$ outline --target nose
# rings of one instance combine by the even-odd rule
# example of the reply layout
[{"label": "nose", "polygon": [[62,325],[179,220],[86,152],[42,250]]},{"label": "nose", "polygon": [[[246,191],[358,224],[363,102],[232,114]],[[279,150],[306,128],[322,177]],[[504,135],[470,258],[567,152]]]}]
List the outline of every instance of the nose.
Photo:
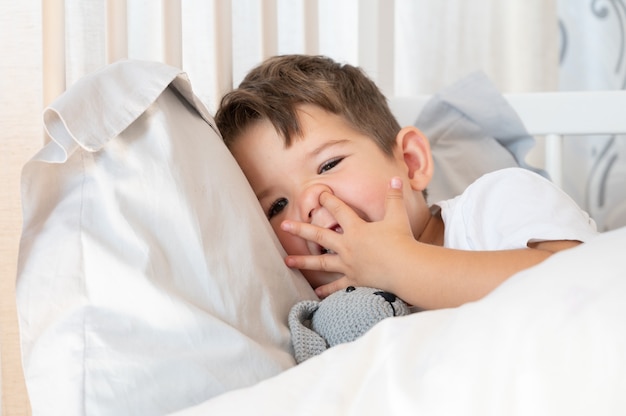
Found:
[{"label": "nose", "polygon": [[312,222],[315,215],[322,207],[319,201],[320,194],[323,192],[328,192],[332,193],[331,189],[327,185],[321,184],[313,184],[305,187],[300,196],[300,200],[298,201],[301,219],[306,222]]}]

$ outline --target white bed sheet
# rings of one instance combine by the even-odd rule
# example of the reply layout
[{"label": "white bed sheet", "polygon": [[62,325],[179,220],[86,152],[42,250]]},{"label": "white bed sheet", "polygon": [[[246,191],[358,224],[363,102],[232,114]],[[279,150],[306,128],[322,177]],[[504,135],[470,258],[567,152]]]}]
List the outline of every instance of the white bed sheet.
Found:
[{"label": "white bed sheet", "polygon": [[335,347],[279,375],[251,387],[230,392],[175,414],[181,416],[224,414],[286,415],[352,415],[375,414],[472,415],[496,414],[501,415],[601,415],[622,414],[626,408],[626,279],[626,227],[600,235],[584,245],[555,255],[541,264],[515,275],[482,300],[453,309],[424,312],[405,317],[385,320],[357,341]]}]

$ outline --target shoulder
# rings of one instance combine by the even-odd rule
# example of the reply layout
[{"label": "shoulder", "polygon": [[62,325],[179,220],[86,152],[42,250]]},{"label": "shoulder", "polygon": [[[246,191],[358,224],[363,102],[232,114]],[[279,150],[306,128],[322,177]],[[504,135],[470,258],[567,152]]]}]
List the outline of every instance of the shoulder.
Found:
[{"label": "shoulder", "polygon": [[532,200],[545,198],[549,195],[558,198],[569,198],[566,194],[547,179],[534,172],[521,168],[514,167],[498,170],[488,173],[480,177],[466,188],[462,194],[451,200],[443,201],[441,205],[454,206],[474,207],[482,210],[490,206],[495,209],[510,204],[533,204]]},{"label": "shoulder", "polygon": [[466,192],[477,188],[509,185],[514,183],[523,185],[526,184],[535,186],[538,185],[558,189],[550,180],[536,173],[526,169],[517,167],[512,167],[498,170],[488,173],[482,176],[475,181],[467,188]]},{"label": "shoulder", "polygon": [[507,168],[486,174],[481,177],[471,184],[461,196],[459,202],[469,216],[477,214],[466,210],[481,211],[488,214],[492,219],[503,217],[504,221],[509,221],[513,218],[523,223],[525,218],[544,218],[549,221],[553,220],[554,213],[564,210],[581,211],[576,202],[565,192],[548,179],[534,172],[521,168]]},{"label": "shoulder", "polygon": [[459,232],[462,237],[462,247],[466,246],[473,249],[496,249],[525,247],[529,241],[570,239],[584,241],[595,231],[595,225],[586,213],[563,191],[547,179],[534,172],[520,168],[507,168],[483,175],[473,183],[459,196],[440,204],[446,228],[446,238],[451,238],[447,243],[455,245],[453,235]]}]

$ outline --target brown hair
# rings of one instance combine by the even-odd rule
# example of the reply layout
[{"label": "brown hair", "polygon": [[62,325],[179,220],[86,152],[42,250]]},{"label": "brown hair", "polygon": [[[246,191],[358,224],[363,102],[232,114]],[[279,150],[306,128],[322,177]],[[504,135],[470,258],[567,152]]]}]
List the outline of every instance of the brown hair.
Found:
[{"label": "brown hair", "polygon": [[346,64],[342,65],[325,56],[291,55],[271,57],[249,72],[237,89],[226,94],[222,99],[214,119],[227,147],[247,128],[254,122],[261,119],[268,119],[284,139],[286,146],[290,145],[294,138],[302,135],[296,112],[298,106],[302,104],[314,104],[332,113],[344,117],[355,129],[372,138],[385,153],[391,156],[395,143],[395,138],[400,129],[399,124],[390,111],[386,99],[374,82],[359,68]]}]

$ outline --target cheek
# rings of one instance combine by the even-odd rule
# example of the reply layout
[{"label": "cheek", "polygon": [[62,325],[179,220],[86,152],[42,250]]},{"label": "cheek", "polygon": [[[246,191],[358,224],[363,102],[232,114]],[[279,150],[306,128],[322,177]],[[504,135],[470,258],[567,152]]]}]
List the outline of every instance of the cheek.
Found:
[{"label": "cheek", "polygon": [[318,287],[332,282],[342,277],[343,276],[337,273],[332,273],[315,271],[305,270],[301,270],[301,272],[305,278],[314,289]]},{"label": "cheek", "polygon": [[291,255],[308,254],[304,240],[300,238],[286,232],[281,229],[279,223],[275,226],[272,224],[274,231],[277,236],[280,243],[287,254]]},{"label": "cheek", "polygon": [[386,191],[388,187],[387,181],[383,183],[380,179],[376,180],[369,180],[365,180],[353,183],[348,187],[336,191],[336,196],[341,199],[354,209],[358,213],[361,218],[371,221],[379,221],[384,218]]}]

